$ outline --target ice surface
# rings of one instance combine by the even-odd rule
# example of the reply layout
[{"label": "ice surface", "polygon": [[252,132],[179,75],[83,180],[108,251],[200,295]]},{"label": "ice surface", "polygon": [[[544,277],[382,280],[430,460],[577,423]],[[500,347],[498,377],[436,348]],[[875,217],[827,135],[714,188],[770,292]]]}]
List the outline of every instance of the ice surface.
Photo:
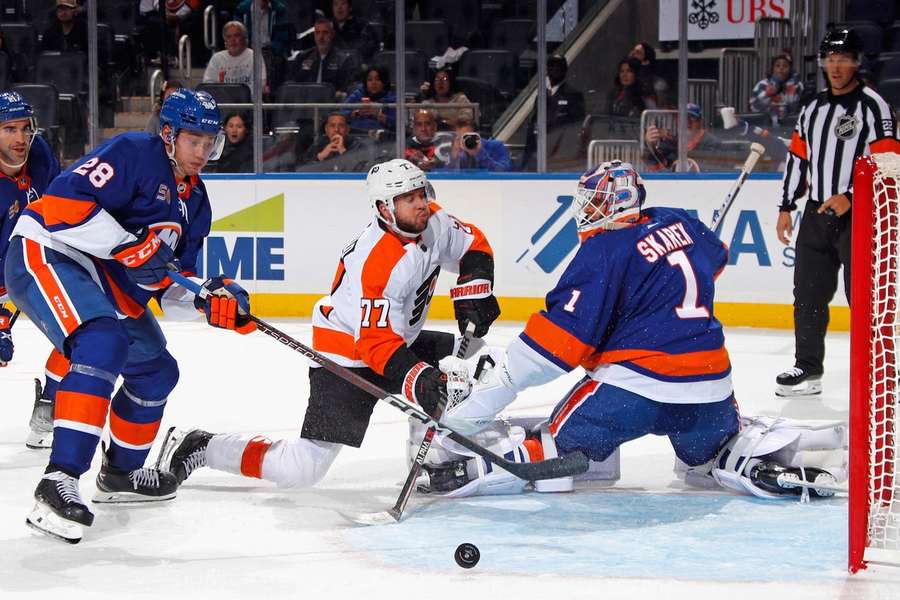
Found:
[{"label": "ice surface", "polygon": [[[137,506],[92,505],[97,518],[80,545],[69,546],[35,534],[23,523],[49,452],[26,450],[24,443],[32,403],[33,377],[41,375],[49,344],[25,318],[15,325],[16,360],[0,373],[0,598],[228,598],[451,598],[455,600],[515,598],[720,598],[900,598],[900,573],[885,568],[850,577],[846,572],[846,498],[804,505],[795,501],[765,502],[721,492],[687,490],[672,476],[672,453],[665,438],[647,438],[623,446],[622,478],[613,488],[583,487],[573,494],[477,498],[458,501],[412,497],[405,521],[389,526],[357,527],[339,513],[380,511],[393,504],[406,473],[401,457],[407,428],[402,414],[388,406],[377,407],[363,448],[344,450],[324,481],[314,490],[284,491],[266,483],[204,469],[194,475],[171,503]],[[296,436],[307,401],[306,367],[301,357],[262,335],[240,336],[201,325],[163,322],[170,350],[181,363],[181,381],[169,401],[159,440],[169,425],[200,426],[212,431],[244,431],[276,437]],[[793,336],[788,332],[730,329],[726,337],[733,361],[737,396],[743,412],[805,418],[847,418],[849,344],[846,334],[829,334],[823,398],[784,401],[773,396],[774,375],[792,364]],[[530,390],[513,406],[516,414],[547,413],[577,377],[571,376],[540,390]],[[463,541],[477,544],[482,562],[465,572],[453,563],[453,550]],[[302,321],[274,321],[278,327],[303,340],[310,340],[309,324]],[[518,325],[494,327],[488,341],[502,345],[518,332]],[[84,498],[92,496],[99,457],[81,485]]]}]

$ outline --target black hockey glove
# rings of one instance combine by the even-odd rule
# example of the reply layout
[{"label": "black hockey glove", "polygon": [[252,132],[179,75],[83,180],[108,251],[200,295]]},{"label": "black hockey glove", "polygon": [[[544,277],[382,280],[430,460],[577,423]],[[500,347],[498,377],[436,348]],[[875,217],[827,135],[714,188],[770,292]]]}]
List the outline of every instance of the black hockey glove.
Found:
[{"label": "black hockey glove", "polygon": [[409,400],[416,403],[430,415],[434,415],[436,406],[447,394],[447,387],[446,375],[436,368],[431,366],[424,362],[419,362],[408,371],[404,379],[402,391],[403,395]]},{"label": "black hockey glove", "polygon": [[450,292],[454,305],[455,318],[457,318],[460,334],[463,334],[467,322],[472,322],[475,326],[474,337],[482,337],[487,334],[490,326],[500,315],[499,305],[493,294],[493,260],[491,256],[482,252],[473,251],[466,254],[460,262],[460,274],[457,280],[457,285],[451,288]]}]

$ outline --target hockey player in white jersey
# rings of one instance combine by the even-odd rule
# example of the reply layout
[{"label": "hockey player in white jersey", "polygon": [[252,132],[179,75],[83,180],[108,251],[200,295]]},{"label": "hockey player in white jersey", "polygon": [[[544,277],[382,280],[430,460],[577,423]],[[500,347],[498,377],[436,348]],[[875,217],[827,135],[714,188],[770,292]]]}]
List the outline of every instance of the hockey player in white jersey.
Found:
[{"label": "hockey player in white jersey", "polygon": [[[313,348],[341,365],[349,368],[386,390],[402,394],[432,414],[442,394],[446,394],[446,378],[437,367],[439,359],[455,353],[459,340],[452,334],[422,330],[440,270],[446,269],[459,274],[451,293],[461,333],[466,321],[474,323],[476,339],[484,336],[500,311],[492,292],[494,267],[491,247],[478,227],[457,220],[434,202],[434,192],[423,171],[409,162],[398,158],[372,167],[365,183],[375,218],[342,252],[329,296],[323,298],[313,307]],[[159,454],[158,467],[173,472],[182,483],[194,470],[202,466],[276,482],[282,487],[309,487],[323,478],[342,446],[361,446],[376,398],[322,368],[312,367],[310,371],[310,400],[299,438],[273,441],[261,436],[170,430]],[[468,347],[471,354],[484,345],[477,339]]]}]

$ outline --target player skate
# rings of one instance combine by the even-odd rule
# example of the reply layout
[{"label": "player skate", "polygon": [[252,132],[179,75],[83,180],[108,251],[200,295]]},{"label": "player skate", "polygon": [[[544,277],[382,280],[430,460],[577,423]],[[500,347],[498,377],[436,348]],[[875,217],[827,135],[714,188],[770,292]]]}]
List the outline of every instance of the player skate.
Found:
[{"label": "player skate", "polygon": [[153,468],[141,468],[130,471],[122,470],[109,466],[106,453],[104,448],[102,465],[96,481],[97,490],[92,500],[96,503],[122,503],[151,502],[167,500],[174,498],[178,487],[178,481],[173,474]]},{"label": "player skate", "polygon": [[53,469],[48,472],[44,474],[34,493],[36,504],[26,519],[26,524],[37,531],[71,544],[79,543],[83,535],[83,526],[92,526],[94,516],[81,499],[79,491],[79,479]]},{"label": "player skate", "polygon": [[180,430],[172,426],[168,431],[162,445],[155,465],[157,470],[173,474],[176,478],[179,486],[188,478],[193,471],[207,465],[206,454],[206,449],[212,434],[202,430]]},{"label": "player skate", "polygon": [[802,368],[798,367],[793,367],[776,376],[776,395],[780,397],[795,397],[820,395],[822,391],[821,379],[823,374],[813,374]]},{"label": "player skate", "polygon": [[25,442],[27,448],[34,449],[46,449],[52,447],[53,433],[53,415],[54,405],[51,400],[43,397],[43,390],[39,379],[35,379],[35,399],[32,414],[29,423],[30,430]]}]

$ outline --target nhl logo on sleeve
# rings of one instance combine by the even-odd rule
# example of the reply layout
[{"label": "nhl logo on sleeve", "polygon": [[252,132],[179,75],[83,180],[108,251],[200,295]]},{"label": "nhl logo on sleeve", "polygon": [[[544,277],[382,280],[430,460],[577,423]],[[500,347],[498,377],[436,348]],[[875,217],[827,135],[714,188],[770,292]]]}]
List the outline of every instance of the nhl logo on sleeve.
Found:
[{"label": "nhl logo on sleeve", "polygon": [[850,114],[846,114],[839,118],[835,127],[834,130],[835,135],[840,139],[846,141],[854,139],[857,134],[858,124],[856,118]]}]

